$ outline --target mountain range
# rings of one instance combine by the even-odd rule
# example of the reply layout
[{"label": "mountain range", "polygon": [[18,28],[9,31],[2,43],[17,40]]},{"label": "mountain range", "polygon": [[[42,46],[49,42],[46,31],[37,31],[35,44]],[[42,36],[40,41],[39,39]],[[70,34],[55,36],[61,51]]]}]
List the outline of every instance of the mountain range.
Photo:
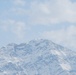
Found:
[{"label": "mountain range", "polygon": [[7,45],[7,46],[0,48],[0,75],[76,75],[76,52],[67,48],[64,47],[53,42],[49,40],[43,39],[39,39],[41,40],[31,40],[30,42],[26,43],[17,44],[13,43]]}]

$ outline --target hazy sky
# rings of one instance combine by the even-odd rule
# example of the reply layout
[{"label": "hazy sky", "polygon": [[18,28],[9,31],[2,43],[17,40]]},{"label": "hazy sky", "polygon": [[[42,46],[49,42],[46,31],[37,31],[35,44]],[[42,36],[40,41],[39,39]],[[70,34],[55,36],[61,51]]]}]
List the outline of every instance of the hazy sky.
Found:
[{"label": "hazy sky", "polygon": [[38,39],[42,38],[45,39],[49,39],[57,43],[65,46],[72,49],[76,49],[76,0],[0,0],[0,47],[3,46],[7,45],[9,43],[18,43],[27,42],[32,39]]}]

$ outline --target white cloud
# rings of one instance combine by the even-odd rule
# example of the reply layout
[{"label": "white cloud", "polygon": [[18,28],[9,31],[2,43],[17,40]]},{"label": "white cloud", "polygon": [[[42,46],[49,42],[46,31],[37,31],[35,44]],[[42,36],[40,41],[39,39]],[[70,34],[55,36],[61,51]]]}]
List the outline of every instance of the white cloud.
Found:
[{"label": "white cloud", "polygon": [[24,16],[28,16],[27,20],[28,18],[28,21],[29,19],[28,24],[37,25],[41,24],[40,25],[42,24],[45,25],[49,25],[50,23],[50,25],[54,24],[67,22],[72,23],[76,23],[76,7],[75,9],[76,5],[76,2],[72,2],[71,0],[43,0],[45,1],[39,0],[33,0],[28,2],[27,0],[16,0],[12,1],[15,2],[13,3],[20,6],[13,6],[10,10],[10,12],[14,12],[12,14],[18,15],[21,16],[19,15]]},{"label": "white cloud", "polygon": [[25,35],[25,31],[26,27],[25,29],[25,23],[21,22],[18,22],[14,25],[16,25],[12,31],[17,35],[17,37],[21,38],[22,39]]},{"label": "white cloud", "polygon": [[24,6],[26,4],[25,0],[13,0],[15,5],[19,5]]},{"label": "white cloud", "polygon": [[11,10],[13,13],[14,11],[16,15],[23,15],[27,14],[27,11],[22,8],[12,8]]},{"label": "white cloud", "polygon": [[72,25],[70,26],[69,27],[65,29],[55,30],[47,31],[43,33],[42,32],[42,36],[41,34],[42,38],[44,38],[52,40],[57,43],[60,44],[61,44],[67,47],[71,48],[76,49],[76,26]]},{"label": "white cloud", "polygon": [[76,8],[76,3],[71,2],[71,0],[55,0],[51,1],[53,0],[49,0],[42,2],[40,2],[36,0],[37,1],[32,1],[30,4],[30,8],[28,10],[28,14],[30,22],[31,25],[31,23],[34,24],[45,24],[43,25],[50,24],[54,24],[66,22],[72,23],[76,23],[76,10],[75,6]]},{"label": "white cloud", "polygon": [[13,20],[1,20],[0,24],[1,22],[1,26],[0,26],[3,31],[8,31],[10,25],[13,25],[15,21]]},{"label": "white cloud", "polygon": [[26,26],[27,25],[23,22],[12,20],[5,20],[7,21],[2,21],[2,27],[1,25],[2,31],[3,29],[6,33],[6,31],[9,32],[10,32],[16,35],[16,37],[20,39],[24,38],[25,34]]}]

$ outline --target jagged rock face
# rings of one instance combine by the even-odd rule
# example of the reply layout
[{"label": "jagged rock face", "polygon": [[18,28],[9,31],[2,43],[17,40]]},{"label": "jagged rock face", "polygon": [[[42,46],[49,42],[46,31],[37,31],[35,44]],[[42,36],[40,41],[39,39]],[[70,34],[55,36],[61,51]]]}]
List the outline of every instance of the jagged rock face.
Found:
[{"label": "jagged rock face", "polygon": [[48,40],[34,40],[32,41],[31,41],[27,44],[24,43],[19,45],[15,44],[10,44],[5,47],[1,48],[0,51],[0,75],[76,75],[76,52],[74,52],[68,49],[54,43]]}]

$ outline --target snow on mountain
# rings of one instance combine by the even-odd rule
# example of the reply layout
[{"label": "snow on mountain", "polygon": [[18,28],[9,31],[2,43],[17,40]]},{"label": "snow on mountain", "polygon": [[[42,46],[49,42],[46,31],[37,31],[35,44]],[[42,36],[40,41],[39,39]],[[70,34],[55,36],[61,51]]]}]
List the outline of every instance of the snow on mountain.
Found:
[{"label": "snow on mountain", "polygon": [[75,52],[64,47],[60,45],[56,44],[49,40],[45,40],[41,39],[42,40],[33,40],[26,44],[27,43],[23,43],[18,45],[13,43],[9,44],[5,47],[2,47],[0,50],[0,75],[76,75],[76,52]]}]

